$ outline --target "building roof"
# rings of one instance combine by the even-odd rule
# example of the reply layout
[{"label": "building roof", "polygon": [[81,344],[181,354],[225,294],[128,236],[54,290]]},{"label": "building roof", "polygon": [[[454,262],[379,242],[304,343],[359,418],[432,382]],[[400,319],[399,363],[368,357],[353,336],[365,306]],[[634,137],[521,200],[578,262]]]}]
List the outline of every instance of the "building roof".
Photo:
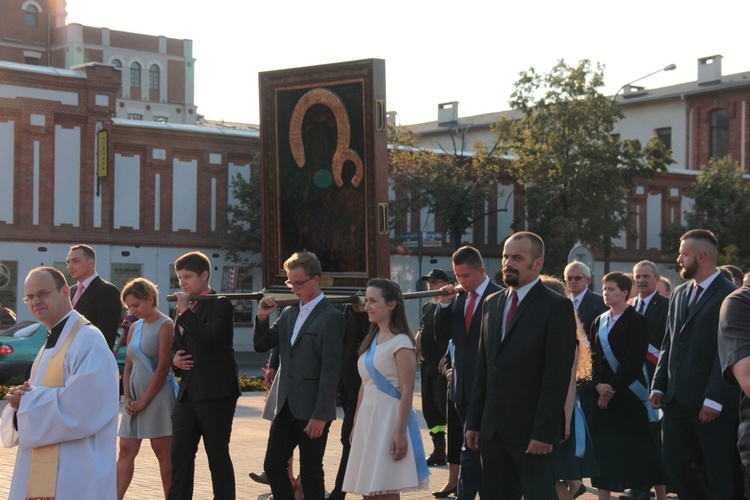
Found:
[{"label": "building roof", "polygon": [[34,65],[4,61],[0,61],[0,69],[6,69],[34,73],[79,78],[87,78],[86,73],[82,71]]},{"label": "building roof", "polygon": [[[511,111],[505,111],[488,113],[459,118],[457,124],[453,125],[453,129],[458,128],[466,129],[471,128],[488,127],[498,122],[502,116],[512,119],[520,119],[522,114],[520,111],[516,110]],[[433,121],[424,123],[405,125],[415,133],[421,135],[427,135],[437,133],[444,133],[450,129],[446,126],[440,126],[437,121]]]},{"label": "building roof", "polygon": [[258,130],[240,130],[228,128],[220,128],[208,126],[168,123],[117,118],[113,118],[112,123],[118,126],[149,129],[170,130],[174,131],[198,133],[244,137],[253,138],[259,138],[260,134]]},{"label": "building roof", "polygon": [[648,102],[668,99],[681,98],[684,96],[696,95],[704,93],[713,93],[725,90],[729,90],[746,86],[750,86],[750,72],[744,72],[731,75],[722,75],[720,80],[701,84],[697,81],[690,82],[664,87],[653,89],[632,86],[636,91],[628,95],[619,95],[616,100],[620,105],[625,106],[636,104],[642,104]]}]

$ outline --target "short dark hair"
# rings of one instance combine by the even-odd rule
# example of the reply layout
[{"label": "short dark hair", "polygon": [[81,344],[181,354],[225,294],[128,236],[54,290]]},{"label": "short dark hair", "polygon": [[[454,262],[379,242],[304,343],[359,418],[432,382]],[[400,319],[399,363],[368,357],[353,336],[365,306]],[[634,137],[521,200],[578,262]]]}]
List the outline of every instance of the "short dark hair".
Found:
[{"label": "short dark hair", "polygon": [[27,278],[34,274],[41,272],[46,272],[52,276],[55,286],[59,288],[67,285],[67,282],[63,273],[56,268],[48,266],[42,266],[33,269],[28,273]]},{"label": "short dark hair", "polygon": [[742,270],[736,266],[732,265],[724,265],[719,268],[724,269],[730,272],[732,277],[734,281],[742,282],[744,278]]},{"label": "short dark hair", "polygon": [[633,283],[632,279],[625,273],[619,272],[611,272],[602,277],[602,284],[606,284],[607,282],[611,282],[615,283],[620,290],[627,292],[626,298],[629,298],[632,289]]},{"label": "short dark hair", "polygon": [[295,253],[284,262],[284,270],[287,272],[298,267],[302,267],[305,273],[305,275],[311,278],[313,277],[322,275],[322,266],[316,254],[307,250],[303,250],[303,251]]},{"label": "short dark hair", "polygon": [[452,263],[455,265],[467,264],[471,268],[476,269],[483,268],[484,266],[482,257],[480,253],[476,248],[469,246],[463,246],[454,252],[452,256]]},{"label": "short dark hair", "polygon": [[211,273],[211,263],[208,257],[200,251],[195,251],[184,254],[175,261],[174,266],[176,271],[186,270],[191,271],[200,276],[204,271],[208,273],[209,278]]},{"label": "short dark hair", "polygon": [[683,241],[687,239],[693,239],[706,241],[712,245],[716,248],[718,248],[718,239],[712,231],[704,229],[694,229],[688,231],[681,236],[680,241]]},{"label": "short dark hair", "polygon": [[154,307],[158,306],[158,286],[146,278],[139,277],[128,281],[121,293],[121,301],[125,306],[125,298],[130,295],[140,300],[146,300],[153,299],[153,303]]},{"label": "short dark hair", "polygon": [[70,246],[69,251],[81,250],[86,257],[90,260],[96,260],[96,255],[94,250],[91,246],[84,244],[79,244]]},{"label": "short dark hair", "polygon": [[509,237],[509,240],[513,240],[526,239],[531,242],[531,255],[532,259],[544,258],[545,254],[545,246],[543,241],[541,237],[536,234],[532,232],[525,231],[521,231],[513,234]]}]

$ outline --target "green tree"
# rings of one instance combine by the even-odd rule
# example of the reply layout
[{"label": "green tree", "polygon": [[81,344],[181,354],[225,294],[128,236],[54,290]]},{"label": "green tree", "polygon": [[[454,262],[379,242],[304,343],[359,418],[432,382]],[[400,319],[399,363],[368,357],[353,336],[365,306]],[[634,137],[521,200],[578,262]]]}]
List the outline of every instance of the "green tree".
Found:
[{"label": "green tree", "polygon": [[237,173],[231,180],[231,188],[235,203],[228,204],[227,209],[228,215],[225,227],[226,231],[226,237],[224,247],[226,258],[237,263],[248,263],[247,259],[243,258],[243,253],[248,251],[256,253],[261,252],[261,192],[259,158],[259,154],[254,154],[250,162],[250,176],[247,180]]},{"label": "green tree", "polygon": [[431,150],[420,145],[420,137],[406,127],[392,126],[389,130],[389,175],[397,196],[389,204],[394,228],[402,225],[408,212],[425,208],[431,213],[439,216],[442,223],[440,230],[448,233],[456,248],[462,246],[462,239],[468,228],[477,220],[487,215],[485,208],[485,201],[497,195],[497,183],[503,159],[496,155],[497,144],[490,147],[480,143],[473,144],[474,154],[467,152],[464,147],[468,129],[454,130],[451,136],[452,142],[449,147],[440,146],[440,150]]},{"label": "green tree", "polygon": [[750,258],[750,231],[748,231],[748,222],[750,218],[750,186],[742,177],[743,173],[740,165],[728,156],[723,158],[709,161],[708,165],[703,167],[689,193],[694,199],[694,210],[685,214],[688,228],[704,228],[713,231],[719,240],[719,249],[723,256],[723,264],[737,264],[737,260]]},{"label": "green tree", "polygon": [[561,274],[571,248],[579,241],[603,249],[605,269],[608,273],[614,239],[629,228],[630,213],[627,198],[636,178],[650,178],[656,173],[666,171],[666,166],[673,162],[670,151],[654,136],[644,148],[637,139],[619,139],[612,134],[614,124],[624,116],[613,101],[598,90],[604,85],[603,67],[600,63],[594,69],[587,59],[574,66],[570,66],[561,60],[548,74],[540,74],[533,68],[521,73],[510,101],[511,107],[522,112],[521,120],[501,119],[495,127],[496,135],[514,157],[508,167],[509,174],[524,187],[528,225],[544,239],[547,247],[546,272]]}]

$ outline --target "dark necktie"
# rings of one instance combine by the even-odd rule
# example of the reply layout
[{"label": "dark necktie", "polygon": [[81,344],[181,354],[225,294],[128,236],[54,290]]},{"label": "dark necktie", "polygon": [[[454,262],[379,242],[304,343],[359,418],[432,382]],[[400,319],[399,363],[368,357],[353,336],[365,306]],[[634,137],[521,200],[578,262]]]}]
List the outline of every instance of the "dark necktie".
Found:
[{"label": "dark necktie", "polygon": [[507,335],[517,310],[518,299],[517,292],[513,290],[510,296],[511,301],[506,318],[505,329],[505,335]]},{"label": "dark necktie", "polygon": [[466,333],[468,334],[471,324],[476,305],[476,301],[478,294],[472,291],[473,292],[469,292],[469,301],[466,309],[465,316],[465,325]]},{"label": "dark necktie", "polygon": [[644,298],[639,298],[639,302],[638,311],[640,314],[643,314],[645,310],[645,300],[642,299]]},{"label": "dark necktie", "polygon": [[690,312],[697,302],[703,290],[702,286],[696,285],[695,287],[695,291],[691,302],[690,303],[688,307],[688,313]]}]

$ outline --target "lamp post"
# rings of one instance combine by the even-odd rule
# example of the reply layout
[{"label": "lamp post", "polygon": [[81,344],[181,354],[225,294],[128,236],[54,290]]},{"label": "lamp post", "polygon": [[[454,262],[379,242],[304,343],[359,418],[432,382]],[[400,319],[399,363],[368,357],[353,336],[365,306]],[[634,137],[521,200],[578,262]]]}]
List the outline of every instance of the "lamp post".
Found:
[{"label": "lamp post", "polygon": [[677,68],[676,64],[670,64],[658,70],[641,77],[626,84],[619,88],[612,98],[612,102],[614,103],[619,93],[629,86],[639,81],[661,72],[664,71],[671,71]]}]

